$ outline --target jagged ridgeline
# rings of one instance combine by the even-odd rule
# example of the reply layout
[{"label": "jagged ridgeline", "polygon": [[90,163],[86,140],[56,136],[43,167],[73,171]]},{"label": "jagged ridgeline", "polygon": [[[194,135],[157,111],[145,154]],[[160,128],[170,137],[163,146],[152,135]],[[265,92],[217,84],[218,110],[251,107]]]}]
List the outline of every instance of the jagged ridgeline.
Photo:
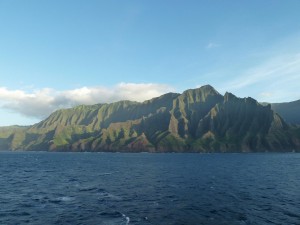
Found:
[{"label": "jagged ridgeline", "polygon": [[88,106],[83,105],[68,109],[62,109],[53,113],[46,119],[32,126],[26,127],[8,127],[0,129],[0,150],[6,150],[85,151],[152,152],[241,152],[276,151],[300,151],[300,135],[299,128],[291,127],[277,114],[271,109],[270,105],[262,105],[252,98],[239,98],[230,93],[223,95],[219,94],[213,87],[207,85],[196,89],[187,90],[181,94],[171,93],[143,102],[121,101],[110,104],[100,104]]}]

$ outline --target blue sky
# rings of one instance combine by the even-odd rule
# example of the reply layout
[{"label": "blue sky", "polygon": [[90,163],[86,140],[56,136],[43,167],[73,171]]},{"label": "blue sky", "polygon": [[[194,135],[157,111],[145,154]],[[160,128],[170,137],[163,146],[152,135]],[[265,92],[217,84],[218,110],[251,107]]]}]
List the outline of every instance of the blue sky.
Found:
[{"label": "blue sky", "polygon": [[240,97],[252,96],[259,101],[282,102],[300,99],[300,1],[296,0],[281,1],[277,0],[252,1],[192,0],[181,1],[173,0],[156,1],[136,0],[125,1],[113,0],[108,1],[58,0],[0,0],[0,126],[16,124],[32,124],[41,120],[58,108],[70,107],[79,104],[92,104],[100,102],[111,102],[124,99],[141,101],[168,92],[181,92],[186,89],[198,87],[205,84],[210,84],[223,94],[228,91]]}]

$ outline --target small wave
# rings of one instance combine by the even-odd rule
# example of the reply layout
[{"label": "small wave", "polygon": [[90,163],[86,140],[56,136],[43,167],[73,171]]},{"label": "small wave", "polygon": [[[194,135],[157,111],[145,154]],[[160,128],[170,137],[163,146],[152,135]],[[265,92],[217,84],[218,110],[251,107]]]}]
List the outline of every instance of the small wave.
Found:
[{"label": "small wave", "polygon": [[78,190],[81,192],[86,192],[95,190],[99,189],[95,186],[90,186],[92,187],[83,187]]},{"label": "small wave", "polygon": [[288,216],[290,217],[299,218],[300,216],[300,214],[297,214],[293,212],[287,211],[285,210],[283,213]]},{"label": "small wave", "polygon": [[76,198],[73,197],[65,196],[57,198],[64,202],[72,201]]},{"label": "small wave", "polygon": [[74,200],[76,198],[67,196],[64,196],[56,198],[48,201],[52,203],[58,203],[56,204],[63,202],[69,202]]},{"label": "small wave", "polygon": [[101,188],[96,187],[98,186],[93,186],[81,187],[78,185],[76,186],[79,186],[79,191],[82,192],[94,191],[101,192],[105,192],[105,189]]},{"label": "small wave", "polygon": [[120,197],[107,192],[103,192],[96,194],[100,197],[98,198],[99,200],[104,199],[119,200],[122,200],[122,198]]},{"label": "small wave", "polygon": [[103,176],[112,175],[114,173],[107,172],[105,173],[101,173],[97,175],[99,176]]},{"label": "small wave", "polygon": [[130,222],[130,218],[124,214],[121,215],[126,219],[126,225],[128,225]]},{"label": "small wave", "polygon": [[70,177],[69,182],[77,182],[79,180],[75,178],[71,178]]},{"label": "small wave", "polygon": [[23,208],[30,208],[34,207],[34,204],[27,203],[24,203],[20,204],[20,207]]},{"label": "small wave", "polygon": [[119,217],[123,216],[123,214],[117,211],[104,211],[99,214],[102,216],[112,218],[121,218]]}]

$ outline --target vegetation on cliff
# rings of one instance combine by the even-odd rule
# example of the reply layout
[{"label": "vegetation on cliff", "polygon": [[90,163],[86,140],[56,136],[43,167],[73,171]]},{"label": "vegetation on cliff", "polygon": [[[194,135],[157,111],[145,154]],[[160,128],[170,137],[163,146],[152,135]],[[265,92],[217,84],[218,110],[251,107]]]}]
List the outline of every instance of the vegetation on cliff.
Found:
[{"label": "vegetation on cliff", "polygon": [[195,89],[187,90],[181,94],[171,93],[143,102],[122,101],[109,104],[100,104],[88,106],[83,105],[68,109],[62,109],[53,113],[46,119],[32,126],[26,127],[12,127],[0,128],[0,150],[34,150],[57,151],[107,151],[130,152],[245,152],[272,151],[285,151],[300,150],[300,135],[299,128],[290,126],[277,114],[272,110],[270,105],[262,105],[252,98],[239,98],[230,93],[223,95],[219,94],[213,87],[208,85]]}]

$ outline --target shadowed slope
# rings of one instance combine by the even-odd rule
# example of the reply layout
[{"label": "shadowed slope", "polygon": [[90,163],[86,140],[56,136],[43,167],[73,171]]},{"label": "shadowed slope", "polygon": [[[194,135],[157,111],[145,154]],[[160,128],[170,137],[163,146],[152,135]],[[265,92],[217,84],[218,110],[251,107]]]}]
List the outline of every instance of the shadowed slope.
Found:
[{"label": "shadowed slope", "polygon": [[30,127],[20,129],[0,130],[0,149],[8,149],[66,151],[115,151],[138,152],[142,151],[157,152],[197,152],[260,151],[282,151],[299,150],[300,136],[298,130],[290,127],[275,113],[271,110],[270,106],[263,106],[259,104],[253,98],[238,98],[228,92],[223,96],[209,85],[200,88],[187,90],[181,94],[169,93],[141,103],[129,101],[121,101],[109,104],[100,104],[88,106],[83,105],[68,109],[59,110],[53,113],[46,119]]},{"label": "shadowed slope", "polygon": [[300,100],[298,100],[296,101],[284,103],[272,103],[271,106],[272,109],[279,114],[285,119],[285,121],[291,124],[295,124],[300,125]]}]

